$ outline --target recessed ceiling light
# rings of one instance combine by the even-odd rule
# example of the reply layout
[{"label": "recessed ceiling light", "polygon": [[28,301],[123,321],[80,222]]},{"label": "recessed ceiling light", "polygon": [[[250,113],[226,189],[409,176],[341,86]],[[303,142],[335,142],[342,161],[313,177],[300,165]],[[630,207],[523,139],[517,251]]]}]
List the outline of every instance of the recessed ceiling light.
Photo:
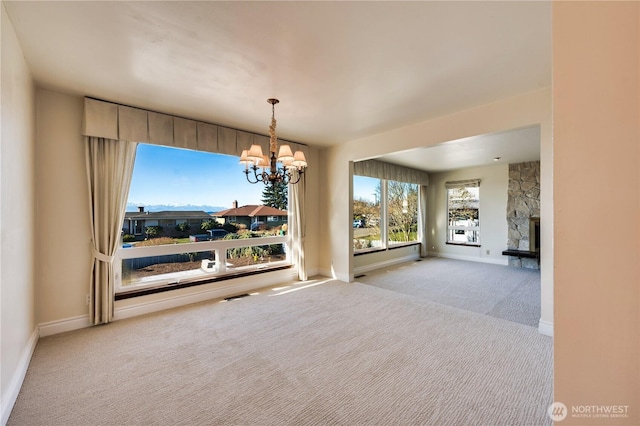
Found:
[{"label": "recessed ceiling light", "polygon": [[494,156],[493,161],[498,161],[502,158],[498,156],[499,157],[495,157]]}]

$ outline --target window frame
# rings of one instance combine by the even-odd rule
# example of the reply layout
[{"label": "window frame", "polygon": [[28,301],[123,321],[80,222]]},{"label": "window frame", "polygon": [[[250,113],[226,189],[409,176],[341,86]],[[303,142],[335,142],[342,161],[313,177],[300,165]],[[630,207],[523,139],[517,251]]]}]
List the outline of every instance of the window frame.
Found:
[{"label": "window frame", "polygon": [[[385,179],[386,191],[387,215],[386,225],[387,227],[387,248],[393,248],[420,243],[420,239],[418,233],[419,209],[420,185],[413,183],[390,179]],[[416,240],[400,241],[397,242],[390,239],[390,217],[389,219],[390,211],[389,207],[390,199],[389,182],[397,182],[401,184],[405,184],[415,186],[416,195],[415,216],[415,226]],[[408,204],[408,198],[407,201],[407,208]]]},{"label": "window frame", "polygon": [[[290,232],[285,235],[263,236],[259,237],[230,239],[223,239],[176,244],[169,244],[139,247],[131,247],[121,242],[114,256],[114,292],[116,296],[128,293],[143,292],[150,289],[162,288],[167,289],[178,288],[178,284],[184,284],[197,285],[206,284],[214,280],[267,272],[284,268],[299,267],[293,263],[292,252],[293,242]],[[216,262],[216,272],[184,274],[184,278],[175,278],[181,274],[175,272],[172,277],[162,277],[168,274],[159,274],[157,279],[149,279],[142,283],[130,285],[123,285],[123,261],[129,259],[200,252],[210,252],[215,253],[215,259],[225,259],[225,262]],[[257,263],[245,266],[230,267],[226,257],[228,249],[248,247],[266,246],[282,244],[285,254],[285,259],[266,263]],[[142,235],[146,226],[161,226],[158,219],[151,219],[156,225],[148,225],[146,218],[141,234],[133,235]],[[192,151],[217,155],[230,155],[221,153],[189,149]],[[286,211],[290,212],[290,206],[288,202]],[[228,218],[237,220],[237,216],[232,216]],[[175,147],[166,146],[166,148],[183,149]],[[197,268],[186,272],[197,271]],[[182,221],[189,223],[188,219]],[[141,221],[136,220],[136,224]]]},{"label": "window frame", "polygon": [[[253,238],[205,241],[180,244],[173,244],[139,247],[125,247],[120,246],[116,253],[114,261],[115,289],[116,294],[138,290],[201,281],[206,281],[216,278],[250,272],[267,272],[272,269],[292,265],[290,253],[292,245],[290,235]],[[144,283],[132,285],[123,285],[122,274],[122,264],[124,260],[158,256],[205,252],[215,252],[216,270],[209,273],[205,272],[200,274],[190,273],[183,274],[181,279],[176,272],[174,275],[161,277],[168,274],[160,274],[158,279],[151,279]],[[238,267],[229,267],[227,260],[227,250],[235,248],[271,245],[283,244],[286,256],[285,260]],[[225,259],[225,262],[218,262],[217,259]]]},{"label": "window frame", "polygon": [[[462,184],[458,185],[452,184],[448,184],[445,186],[446,206],[446,216],[447,224],[445,234],[445,244],[452,245],[475,247],[481,247],[481,232],[480,209],[480,201],[481,203],[479,180],[477,180],[478,184]],[[453,190],[474,188],[477,192],[477,198],[470,201],[478,202],[477,215],[477,219],[469,219],[477,221],[477,225],[451,225],[450,216],[451,218],[450,197]],[[462,231],[467,238],[467,241],[458,241],[454,239],[450,239],[451,232],[457,233],[455,231]],[[475,235],[473,240],[469,241],[468,233],[472,233]]]},{"label": "window frame", "polygon": [[[352,177],[358,176],[373,179],[377,179],[380,183],[380,216],[378,225],[380,229],[380,246],[367,248],[357,249],[354,246],[354,242],[352,242],[353,255],[356,256],[370,253],[395,249],[410,246],[422,244],[417,229],[417,222],[416,225],[416,240],[399,242],[391,242],[389,238],[390,233],[389,218],[389,182],[393,181],[417,186],[417,194],[418,200],[416,204],[416,221],[419,221],[420,188],[420,184],[405,182],[393,179],[387,179],[354,174]],[[352,207],[355,200],[352,195]],[[352,222],[354,221],[352,214]],[[353,178],[352,179],[353,186]]]}]

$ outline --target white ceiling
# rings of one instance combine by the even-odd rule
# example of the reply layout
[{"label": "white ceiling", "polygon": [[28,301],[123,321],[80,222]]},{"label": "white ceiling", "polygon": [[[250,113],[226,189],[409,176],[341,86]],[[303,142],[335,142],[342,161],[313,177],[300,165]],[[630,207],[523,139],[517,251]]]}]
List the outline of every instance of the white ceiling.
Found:
[{"label": "white ceiling", "polygon": [[533,126],[525,128],[511,130],[493,134],[483,135],[447,142],[436,146],[399,152],[383,156],[379,160],[431,172],[440,172],[448,170],[497,164],[508,164],[540,160],[540,126]]},{"label": "white ceiling", "polygon": [[550,2],[105,2],[41,2],[3,1],[38,86],[93,97],[266,134],[271,112],[266,99],[274,96],[282,101],[276,108],[279,137],[319,146],[340,143],[519,94],[551,86],[551,31]]}]

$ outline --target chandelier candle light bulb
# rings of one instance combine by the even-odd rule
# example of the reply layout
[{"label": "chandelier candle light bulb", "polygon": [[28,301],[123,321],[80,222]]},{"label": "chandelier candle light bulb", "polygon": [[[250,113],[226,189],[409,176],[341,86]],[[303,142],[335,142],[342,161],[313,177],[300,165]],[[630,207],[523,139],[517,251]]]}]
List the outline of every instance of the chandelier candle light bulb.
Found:
[{"label": "chandelier candle light bulb", "polygon": [[240,164],[244,164],[245,165],[245,169],[248,170],[250,164],[252,164],[253,163],[249,160],[248,159],[248,150],[243,150],[241,156],[240,160]]},{"label": "chandelier candle light bulb", "polygon": [[[278,146],[276,133],[275,104],[279,103],[279,100],[271,98],[266,101],[272,105],[272,114],[271,123],[269,129],[270,140],[269,155],[264,155],[261,146],[256,144],[251,145],[250,150],[243,150],[241,155],[240,164],[244,164],[245,168],[244,172],[248,181],[252,184],[262,182],[266,185],[270,183],[273,185],[277,183],[292,184],[298,183],[307,165],[306,157],[302,151],[292,152],[290,145],[282,145],[278,151]],[[261,166],[263,171],[258,171]]]}]

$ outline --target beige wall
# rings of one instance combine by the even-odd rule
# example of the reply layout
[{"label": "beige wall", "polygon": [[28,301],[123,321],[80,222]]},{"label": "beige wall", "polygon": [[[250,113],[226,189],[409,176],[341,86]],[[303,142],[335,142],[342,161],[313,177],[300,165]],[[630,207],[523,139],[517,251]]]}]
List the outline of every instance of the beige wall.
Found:
[{"label": "beige wall", "polygon": [[[321,157],[322,169],[327,178],[321,196],[327,220],[323,222],[321,231],[320,266],[321,271],[333,271],[336,277],[345,281],[353,279],[351,200],[351,161],[377,157],[384,154],[429,146],[466,137],[492,133],[540,124],[542,159],[550,162],[552,141],[551,132],[551,89],[546,89],[502,100],[454,114],[378,134],[324,150]],[[542,228],[542,315],[541,322],[549,325],[548,333],[552,332],[553,316],[553,257],[552,224],[553,220],[552,201],[552,170],[549,166],[541,167],[541,220],[548,224]]]},{"label": "beige wall", "polygon": [[640,135],[639,81],[640,73],[640,2],[553,2],[553,79],[555,234],[555,321],[554,378],[555,400],[564,403],[571,412],[572,406],[595,405],[629,405],[629,418],[576,418],[569,416],[561,424],[640,425],[640,274],[639,270],[640,180],[638,175]]},{"label": "beige wall", "polygon": [[90,270],[88,196],[84,158],[83,141],[81,134],[83,103],[82,97],[66,95],[51,91],[39,89],[37,93],[37,172],[36,176],[38,205],[36,226],[38,238],[47,244],[38,245],[36,270],[37,278],[37,308],[39,324],[89,314],[85,296],[89,291],[88,281]]},{"label": "beige wall", "polygon": [[37,338],[36,321],[34,303],[35,298],[34,255],[35,236],[34,232],[35,214],[34,176],[35,114],[35,90],[30,71],[24,59],[12,25],[6,13],[4,5],[0,5],[1,13],[1,88],[0,201],[0,293],[1,297],[0,314],[1,331],[0,354],[0,404],[2,415],[0,423],[4,424],[13,405]]},{"label": "beige wall", "polygon": [[[430,174],[430,184],[428,190],[428,231],[430,243],[428,248],[430,256],[438,256],[506,265],[508,258],[500,253],[507,248],[507,218],[506,220],[508,181],[508,163],[495,166],[466,168],[450,172],[434,173]],[[465,180],[468,179],[480,179],[480,241],[481,247],[469,247],[446,244],[447,213],[447,196],[444,183],[448,181]]]}]

